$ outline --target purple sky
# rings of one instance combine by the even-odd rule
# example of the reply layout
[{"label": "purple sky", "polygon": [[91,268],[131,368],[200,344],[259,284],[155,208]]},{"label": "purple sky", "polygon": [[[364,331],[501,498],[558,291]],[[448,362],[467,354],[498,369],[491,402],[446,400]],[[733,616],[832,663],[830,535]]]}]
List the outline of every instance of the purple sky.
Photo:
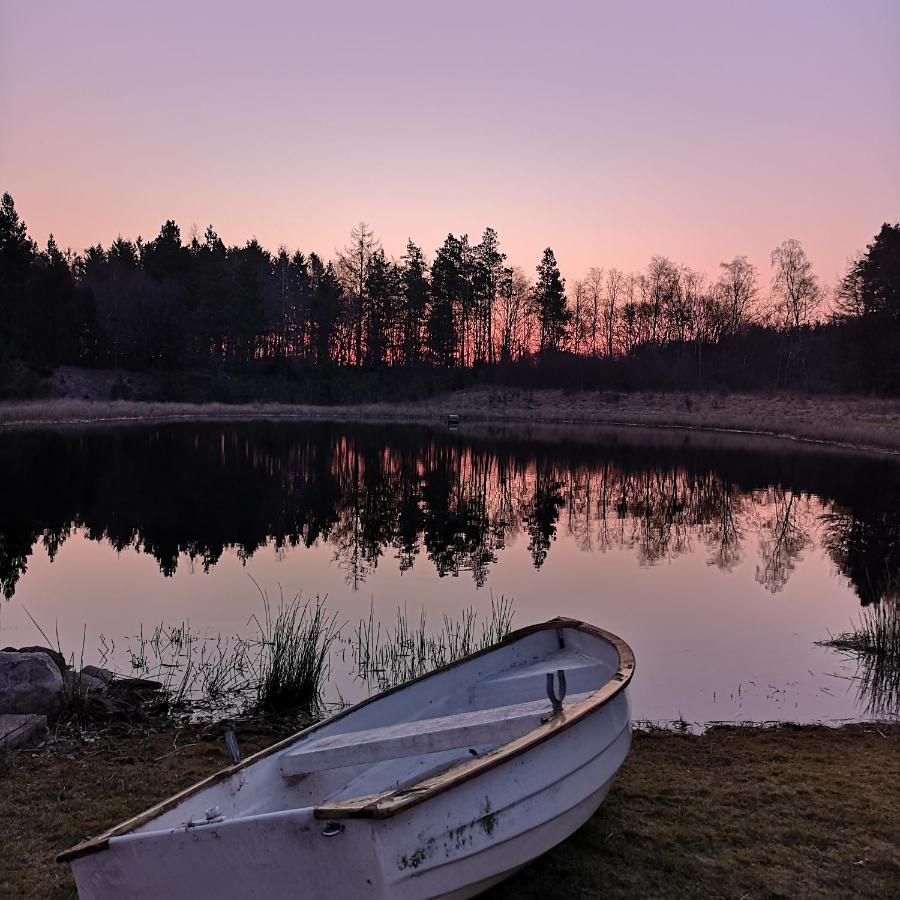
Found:
[{"label": "purple sky", "polygon": [[272,249],[280,243],[330,255],[360,218],[373,225],[388,252],[399,256],[409,235],[431,255],[448,231],[476,235],[493,224],[511,261],[533,271],[543,247],[553,245],[565,275],[579,278],[591,264],[637,270],[656,252],[709,272],[737,253],[748,254],[768,280],[770,248],[789,236],[802,240],[823,282],[831,283],[884,222],[900,219],[900,3],[895,1],[566,3],[492,2],[422,3],[43,2],[0,0],[0,189],[9,190],[38,241],[53,230],[59,243],[78,249],[122,235],[153,237],[164,219],[174,217],[186,234],[211,222],[229,244],[254,235]]}]

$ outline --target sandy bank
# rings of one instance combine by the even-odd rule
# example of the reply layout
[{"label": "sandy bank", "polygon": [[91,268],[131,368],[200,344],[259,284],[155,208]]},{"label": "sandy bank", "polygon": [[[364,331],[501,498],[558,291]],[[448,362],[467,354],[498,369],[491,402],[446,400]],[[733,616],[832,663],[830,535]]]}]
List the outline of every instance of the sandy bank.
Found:
[{"label": "sandy bank", "polygon": [[637,426],[760,435],[859,449],[900,452],[900,399],[771,395],[743,395],[583,392],[500,390],[473,390],[438,396],[427,401],[390,404],[355,404],[335,406],[262,404],[254,405],[190,404],[119,401],[52,400],[0,404],[0,428],[73,423],[121,423],[145,421],[273,419],[392,422],[443,422],[448,414],[460,414],[464,425],[475,423],[509,423],[611,426]]}]

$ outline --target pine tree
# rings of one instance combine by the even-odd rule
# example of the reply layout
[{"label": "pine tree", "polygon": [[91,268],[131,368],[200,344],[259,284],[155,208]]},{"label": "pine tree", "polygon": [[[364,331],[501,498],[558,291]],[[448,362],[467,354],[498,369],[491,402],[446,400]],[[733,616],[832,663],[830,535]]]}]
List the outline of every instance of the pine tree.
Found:
[{"label": "pine tree", "polygon": [[6,343],[17,345],[22,336],[26,312],[25,289],[37,252],[36,244],[28,237],[25,223],[19,219],[12,196],[5,192],[0,201],[0,354],[4,353]]},{"label": "pine tree", "polygon": [[233,269],[225,245],[210,224],[205,230],[203,242],[199,244],[194,256],[192,267],[191,289],[192,297],[190,305],[193,312],[191,327],[190,351],[200,359],[210,357],[220,360],[225,353],[226,336],[229,328],[228,314],[234,303],[235,286]]},{"label": "pine tree", "polygon": [[493,363],[495,359],[493,324],[497,296],[504,278],[504,264],[507,256],[499,250],[499,241],[496,231],[489,227],[484,230],[481,243],[473,249],[475,288],[475,321],[473,354],[475,363],[480,361]]},{"label": "pine tree", "polygon": [[429,285],[427,275],[427,265],[423,251],[409,239],[406,248],[406,252],[402,258],[403,304],[402,345],[402,360],[405,365],[415,365],[421,361],[422,353],[422,340],[426,310],[429,298]]},{"label": "pine tree", "polygon": [[26,225],[19,217],[12,196],[8,193],[4,193],[0,202],[0,279],[24,280],[37,252],[36,244],[28,237]]},{"label": "pine tree", "polygon": [[533,291],[533,302],[539,325],[539,349],[541,354],[558,351],[565,340],[572,315],[566,304],[565,282],[561,275],[552,249],[548,247],[544,251],[542,260],[537,269],[538,278]]},{"label": "pine tree", "polygon": [[[309,318],[310,336],[309,341],[314,360],[318,364],[326,364],[332,357],[336,327],[341,313],[342,287],[331,261],[326,266],[317,254],[311,253],[309,257],[309,268],[311,292]],[[336,354],[339,362],[343,361],[341,354]]]},{"label": "pine tree", "polygon": [[401,278],[397,268],[386,256],[383,249],[379,248],[371,257],[365,288],[368,299],[368,313],[365,324],[365,354],[366,364],[371,367],[393,362],[395,357],[396,327],[399,320],[399,310],[401,291]]},{"label": "pine tree", "polygon": [[345,300],[349,305],[347,316],[352,335],[352,347],[353,363],[358,366],[363,365],[365,358],[363,343],[365,328],[365,322],[369,312],[366,282],[373,255],[380,249],[380,243],[367,223],[361,222],[351,230],[350,243],[338,256],[338,269],[344,289],[343,293]]},{"label": "pine tree", "polygon": [[267,289],[271,284],[272,261],[269,253],[253,238],[244,247],[230,251],[229,256],[233,256],[236,288],[232,313],[229,318],[230,330],[229,352],[232,358],[241,362],[248,362],[256,356],[258,347],[265,330],[265,303]]},{"label": "pine tree", "polygon": [[431,299],[426,322],[429,352],[434,363],[446,367],[452,367],[458,352],[460,365],[464,365],[465,351],[463,346],[466,335],[465,321],[468,287],[467,280],[468,242],[466,237],[457,238],[450,233],[437,252],[431,270]]}]

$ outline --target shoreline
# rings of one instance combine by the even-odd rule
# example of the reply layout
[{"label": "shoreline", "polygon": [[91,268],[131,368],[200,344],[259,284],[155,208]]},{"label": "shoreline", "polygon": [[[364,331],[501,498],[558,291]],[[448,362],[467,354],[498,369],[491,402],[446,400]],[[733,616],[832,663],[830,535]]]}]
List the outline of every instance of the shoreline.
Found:
[{"label": "shoreline", "polygon": [[446,415],[459,415],[463,425],[590,427],[604,429],[643,429],[759,439],[881,455],[900,455],[900,399],[857,397],[810,397],[790,395],[743,395],[583,392],[500,390],[477,389],[438,396],[425,401],[336,405],[181,403],[55,399],[0,404],[0,431],[75,425],[119,425],[197,421],[319,421],[425,425],[446,424]]},{"label": "shoreline", "polygon": [[[900,807],[890,801],[900,775],[900,724],[858,724],[844,726],[714,727],[701,735],[635,731],[631,752],[600,811],[572,837],[485,896],[495,900],[565,896],[592,898],[765,896],[888,897],[900,887]],[[55,853],[137,812],[229,764],[220,725],[145,726],[87,736],[74,729],[58,733],[56,743],[41,749],[9,753],[0,774],[0,895],[52,900],[76,897],[68,868],[54,862]],[[283,735],[248,724],[237,725],[240,746],[248,753],[273,743]]]}]

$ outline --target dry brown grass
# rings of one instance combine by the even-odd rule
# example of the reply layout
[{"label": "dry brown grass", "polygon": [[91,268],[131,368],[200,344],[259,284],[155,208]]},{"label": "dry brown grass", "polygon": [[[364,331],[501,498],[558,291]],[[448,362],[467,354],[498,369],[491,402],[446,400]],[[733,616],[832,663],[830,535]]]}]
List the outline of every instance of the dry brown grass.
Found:
[{"label": "dry brown grass", "polygon": [[[160,731],[150,728],[138,731],[123,728],[120,733],[110,733],[89,742],[66,739],[51,751],[9,753],[0,773],[0,898],[59,900],[78,897],[67,867],[54,862],[56,854],[84,838],[98,833],[211,774],[229,763],[221,728],[190,727]],[[271,734],[245,732],[240,735],[241,753],[248,754],[275,741]]]},{"label": "dry brown grass", "polygon": [[[900,774],[900,726],[859,726],[841,729],[803,728],[716,730],[699,737],[664,734],[636,734],[632,751],[601,811],[575,836],[491,893],[491,898],[618,898],[811,897],[824,898],[900,896],[900,804],[896,803]],[[57,852],[216,770],[227,762],[219,730],[183,729],[106,737],[96,742],[65,744],[53,752],[19,754],[0,780],[0,896],[56,900],[76,896],[67,868],[52,862]],[[273,741],[272,734],[241,733],[241,747],[248,753]]]},{"label": "dry brown grass", "polygon": [[58,400],[0,404],[0,426],[101,422],[118,423],[140,421],[279,419],[350,421],[441,421],[449,413],[460,413],[464,423],[519,423],[631,425],[730,431],[784,437],[834,445],[900,452],[900,399],[774,395],[579,392],[503,390],[471,390],[440,396],[424,402],[330,406],[263,404],[246,405],[161,403],[155,402]]},{"label": "dry brown grass", "polygon": [[843,729],[801,728],[716,730],[701,737],[670,735],[640,735],[607,800],[596,816],[568,841],[489,895],[492,899],[557,897],[620,900],[627,898],[827,898],[900,896],[900,804],[896,803],[900,761],[900,727],[851,726]]}]

